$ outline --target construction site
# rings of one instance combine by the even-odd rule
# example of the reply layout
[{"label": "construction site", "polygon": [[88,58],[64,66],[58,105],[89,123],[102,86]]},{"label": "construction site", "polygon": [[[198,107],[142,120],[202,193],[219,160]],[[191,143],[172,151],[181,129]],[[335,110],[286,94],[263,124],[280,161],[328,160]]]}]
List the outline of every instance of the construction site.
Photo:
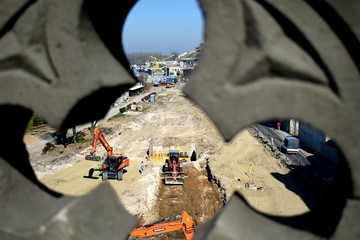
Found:
[{"label": "construction site", "polygon": [[[148,236],[145,229],[160,225],[160,219],[172,221],[169,217],[184,212],[191,216],[194,228],[198,227],[215,217],[235,192],[239,192],[251,206],[260,212],[274,216],[294,216],[310,211],[309,202],[304,201],[304,196],[311,196],[301,185],[301,181],[290,174],[291,170],[279,159],[274,156],[249,128],[242,131],[230,142],[226,143],[205,113],[182,93],[182,84],[178,83],[176,86],[158,91],[153,102],[140,101],[136,104],[141,106],[141,110],[127,111],[116,117],[102,121],[95,129],[98,133],[94,135],[89,126],[80,130],[84,140],[66,146],[54,144],[52,134],[54,130],[49,126],[30,130],[24,137],[32,165],[40,181],[49,188],[66,195],[75,196],[83,195],[91,191],[101,184],[110,184],[112,188],[127,211],[137,218],[141,227],[137,230]],[[193,232],[189,230],[189,235],[184,234],[184,225],[180,222],[177,226],[168,230],[171,224],[165,224],[151,232],[163,233],[148,239],[191,239]],[[44,148],[51,143],[52,148]],[[274,177],[275,174],[283,180]],[[136,237],[134,232],[131,239]]]}]

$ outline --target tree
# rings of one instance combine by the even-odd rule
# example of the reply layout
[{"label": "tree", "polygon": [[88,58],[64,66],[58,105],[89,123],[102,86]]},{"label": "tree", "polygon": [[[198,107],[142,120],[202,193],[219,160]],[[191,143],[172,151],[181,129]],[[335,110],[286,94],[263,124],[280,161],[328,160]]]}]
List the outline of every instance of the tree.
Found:
[{"label": "tree", "polygon": [[143,64],[147,61],[152,60],[151,58],[150,60],[150,56],[152,56],[159,59],[163,58],[163,54],[158,52],[130,52],[126,54],[128,60],[130,65],[136,64],[139,65]]}]

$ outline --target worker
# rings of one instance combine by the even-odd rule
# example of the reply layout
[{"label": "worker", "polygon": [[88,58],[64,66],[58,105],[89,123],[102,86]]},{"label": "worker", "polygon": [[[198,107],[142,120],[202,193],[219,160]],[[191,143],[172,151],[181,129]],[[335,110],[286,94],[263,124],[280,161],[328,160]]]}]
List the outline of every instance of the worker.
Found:
[{"label": "worker", "polygon": [[249,183],[253,183],[253,179],[254,171],[253,165],[250,163],[248,167],[248,169],[247,174],[249,179]]},{"label": "worker", "polygon": [[145,165],[143,161],[141,161],[140,166],[140,172],[142,175],[145,169]]},{"label": "worker", "polygon": [[277,124],[277,129],[280,130],[280,121],[278,121]]}]

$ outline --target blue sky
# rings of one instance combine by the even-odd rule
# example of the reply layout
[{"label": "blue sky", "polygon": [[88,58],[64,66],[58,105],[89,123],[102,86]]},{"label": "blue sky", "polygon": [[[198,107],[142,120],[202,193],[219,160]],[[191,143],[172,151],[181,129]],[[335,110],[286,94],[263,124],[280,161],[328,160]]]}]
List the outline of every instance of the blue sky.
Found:
[{"label": "blue sky", "polygon": [[166,55],[174,51],[180,53],[193,50],[203,41],[204,29],[204,21],[202,13],[196,0],[139,0],[131,10],[125,22],[123,30],[123,39],[122,41],[125,52],[160,52]]}]

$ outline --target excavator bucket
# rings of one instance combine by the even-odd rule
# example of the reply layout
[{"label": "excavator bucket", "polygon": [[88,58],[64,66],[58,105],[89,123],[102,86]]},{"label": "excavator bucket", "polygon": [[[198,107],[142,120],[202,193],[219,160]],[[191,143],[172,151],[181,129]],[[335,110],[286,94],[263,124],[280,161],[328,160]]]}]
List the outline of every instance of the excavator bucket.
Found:
[{"label": "excavator bucket", "polygon": [[92,155],[86,155],[85,158],[85,160],[96,161],[101,161],[101,157],[100,156]]},{"label": "excavator bucket", "polygon": [[93,168],[89,169],[89,172],[87,176],[83,176],[84,178],[97,179],[98,179],[98,177],[94,177],[94,175],[93,177],[94,171],[99,171],[99,169],[96,169]]},{"label": "excavator bucket", "polygon": [[166,176],[165,175],[164,180],[165,185],[184,185],[184,177],[176,177]]}]

